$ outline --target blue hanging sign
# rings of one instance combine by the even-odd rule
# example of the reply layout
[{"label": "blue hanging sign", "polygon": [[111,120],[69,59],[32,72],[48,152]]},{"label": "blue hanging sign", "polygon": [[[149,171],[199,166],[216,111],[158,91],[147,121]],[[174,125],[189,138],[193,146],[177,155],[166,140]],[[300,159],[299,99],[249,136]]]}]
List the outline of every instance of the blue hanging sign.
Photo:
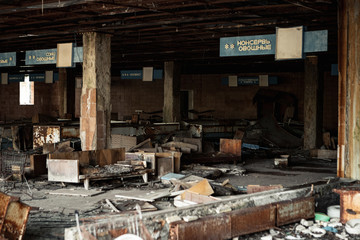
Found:
[{"label": "blue hanging sign", "polygon": [[[129,80],[142,79],[143,77],[143,70],[121,70],[121,79],[131,79]],[[154,69],[153,72],[153,79],[162,79],[163,77],[163,70],[161,69]]]},{"label": "blue hanging sign", "polygon": [[36,50],[26,51],[25,58],[25,64],[28,65],[47,64],[56,64],[56,61],[57,49],[55,48],[51,49]]},{"label": "blue hanging sign", "polygon": [[74,47],[73,50],[73,61],[74,63],[78,63],[83,62],[83,47]]},{"label": "blue hanging sign", "polygon": [[[275,54],[276,38],[276,34],[265,35],[243,36],[234,37],[220,38],[220,57],[239,56],[267,55]],[[328,31],[326,30],[321,30],[319,31],[312,31],[304,32],[304,46],[303,50],[305,53],[310,52],[318,52],[327,51]]]},{"label": "blue hanging sign", "polygon": [[[50,49],[36,50],[26,51],[25,62],[26,65],[30,65],[49,64],[56,64],[57,58],[57,48],[52,48],[54,49]],[[83,60],[83,47],[74,47],[73,50],[73,62],[75,63],[82,62]]]},{"label": "blue hanging sign", "polygon": [[275,54],[275,46],[276,38],[275,34],[271,34],[267,35],[263,35],[247,36],[238,37],[220,38],[220,57],[233,56],[237,56],[260,55],[264,55]]},{"label": "blue hanging sign", "polygon": [[8,52],[4,53],[0,53],[0,67],[3,67],[16,66],[16,52]]}]

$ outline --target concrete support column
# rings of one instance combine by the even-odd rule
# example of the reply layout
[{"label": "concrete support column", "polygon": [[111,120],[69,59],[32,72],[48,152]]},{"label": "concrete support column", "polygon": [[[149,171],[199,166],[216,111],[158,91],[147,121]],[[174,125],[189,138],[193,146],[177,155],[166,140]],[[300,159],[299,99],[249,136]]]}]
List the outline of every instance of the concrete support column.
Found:
[{"label": "concrete support column", "polygon": [[321,132],[319,117],[320,114],[318,101],[320,100],[319,91],[319,84],[318,61],[318,56],[307,56],[305,60],[305,74],[304,81],[305,85],[304,100],[304,149],[308,150],[311,149],[315,149],[320,138]]},{"label": "concrete support column", "polygon": [[360,1],[356,0],[340,0],[338,6],[338,43],[339,89],[338,109],[339,113],[338,118],[338,164],[337,173],[339,177],[345,177],[360,180]]},{"label": "concrete support column", "polygon": [[104,149],[110,147],[110,131],[111,109],[110,95],[111,75],[110,69],[111,65],[111,40],[109,35],[93,32],[83,34],[83,83],[81,97],[80,137],[81,139],[82,150],[91,150]]},{"label": "concrete support column", "polygon": [[164,62],[164,96],[163,117],[163,121],[168,123],[169,122],[175,122],[181,120],[180,105],[180,73],[181,73],[179,64],[172,61]]},{"label": "concrete support column", "polygon": [[58,86],[59,94],[59,117],[61,118],[65,117],[65,115],[67,112],[67,72],[66,68],[59,68],[59,82]]}]

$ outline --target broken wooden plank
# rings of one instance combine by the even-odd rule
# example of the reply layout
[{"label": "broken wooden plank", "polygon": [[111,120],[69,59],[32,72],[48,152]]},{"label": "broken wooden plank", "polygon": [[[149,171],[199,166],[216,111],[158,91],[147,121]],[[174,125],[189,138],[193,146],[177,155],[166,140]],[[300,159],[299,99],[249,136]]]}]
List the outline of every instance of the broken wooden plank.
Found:
[{"label": "broken wooden plank", "polygon": [[148,139],[147,139],[144,141],[140,143],[135,146],[132,147],[128,150],[129,152],[142,147],[147,146],[152,147],[151,140],[149,137]]},{"label": "broken wooden plank", "polygon": [[47,160],[48,172],[48,181],[69,182],[75,183],[79,183],[80,182],[79,177],[79,160],[73,159],[74,160],[56,159],[49,159]]},{"label": "broken wooden plank", "polygon": [[[209,196],[214,193],[214,192],[211,186],[207,180],[208,179],[205,179],[196,184],[192,187],[186,190],[187,191],[193,193],[199,194],[202,195]],[[185,195],[185,191],[182,195],[181,193],[181,199],[184,199],[186,194]]]},{"label": "broken wooden plank", "polygon": [[114,212],[120,212],[120,210],[116,208],[113,204],[109,199],[105,199],[106,202],[109,206]]}]

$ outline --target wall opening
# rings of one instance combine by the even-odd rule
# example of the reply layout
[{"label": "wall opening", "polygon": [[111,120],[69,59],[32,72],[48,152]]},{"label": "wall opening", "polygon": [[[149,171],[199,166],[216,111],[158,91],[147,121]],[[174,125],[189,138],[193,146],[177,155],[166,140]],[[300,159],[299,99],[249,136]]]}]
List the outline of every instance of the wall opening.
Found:
[{"label": "wall opening", "polygon": [[19,93],[20,99],[20,105],[34,105],[34,82],[30,82],[30,78],[29,75],[25,75],[24,82],[20,82],[19,85],[20,95]]}]

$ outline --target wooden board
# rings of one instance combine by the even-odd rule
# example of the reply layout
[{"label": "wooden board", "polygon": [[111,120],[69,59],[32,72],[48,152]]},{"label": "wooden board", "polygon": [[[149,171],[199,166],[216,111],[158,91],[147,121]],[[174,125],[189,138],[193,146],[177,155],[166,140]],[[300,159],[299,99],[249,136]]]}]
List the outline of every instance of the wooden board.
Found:
[{"label": "wooden board", "polygon": [[241,142],[243,142],[239,139],[220,139],[220,152],[225,153],[233,154],[233,155],[237,156],[241,156]]},{"label": "wooden board", "polygon": [[49,192],[49,194],[54,195],[74,196],[87,197],[98,195],[104,193],[104,191],[98,190],[94,190],[76,189],[59,189],[57,190],[56,190]]},{"label": "wooden board", "polygon": [[310,150],[310,156],[315,158],[326,159],[337,159],[337,150],[318,149],[317,149],[314,149]]},{"label": "wooden board", "polygon": [[[214,192],[211,186],[207,180],[208,179],[204,179],[192,187],[187,190],[189,192],[198,194],[202,195],[209,196],[214,193]],[[185,191],[182,195],[181,193],[181,199],[185,199],[186,193],[185,195]]]},{"label": "wooden board", "polygon": [[75,160],[55,159],[49,159],[47,160],[48,172],[48,181],[65,182],[78,183],[80,182],[79,177],[79,160]]}]

